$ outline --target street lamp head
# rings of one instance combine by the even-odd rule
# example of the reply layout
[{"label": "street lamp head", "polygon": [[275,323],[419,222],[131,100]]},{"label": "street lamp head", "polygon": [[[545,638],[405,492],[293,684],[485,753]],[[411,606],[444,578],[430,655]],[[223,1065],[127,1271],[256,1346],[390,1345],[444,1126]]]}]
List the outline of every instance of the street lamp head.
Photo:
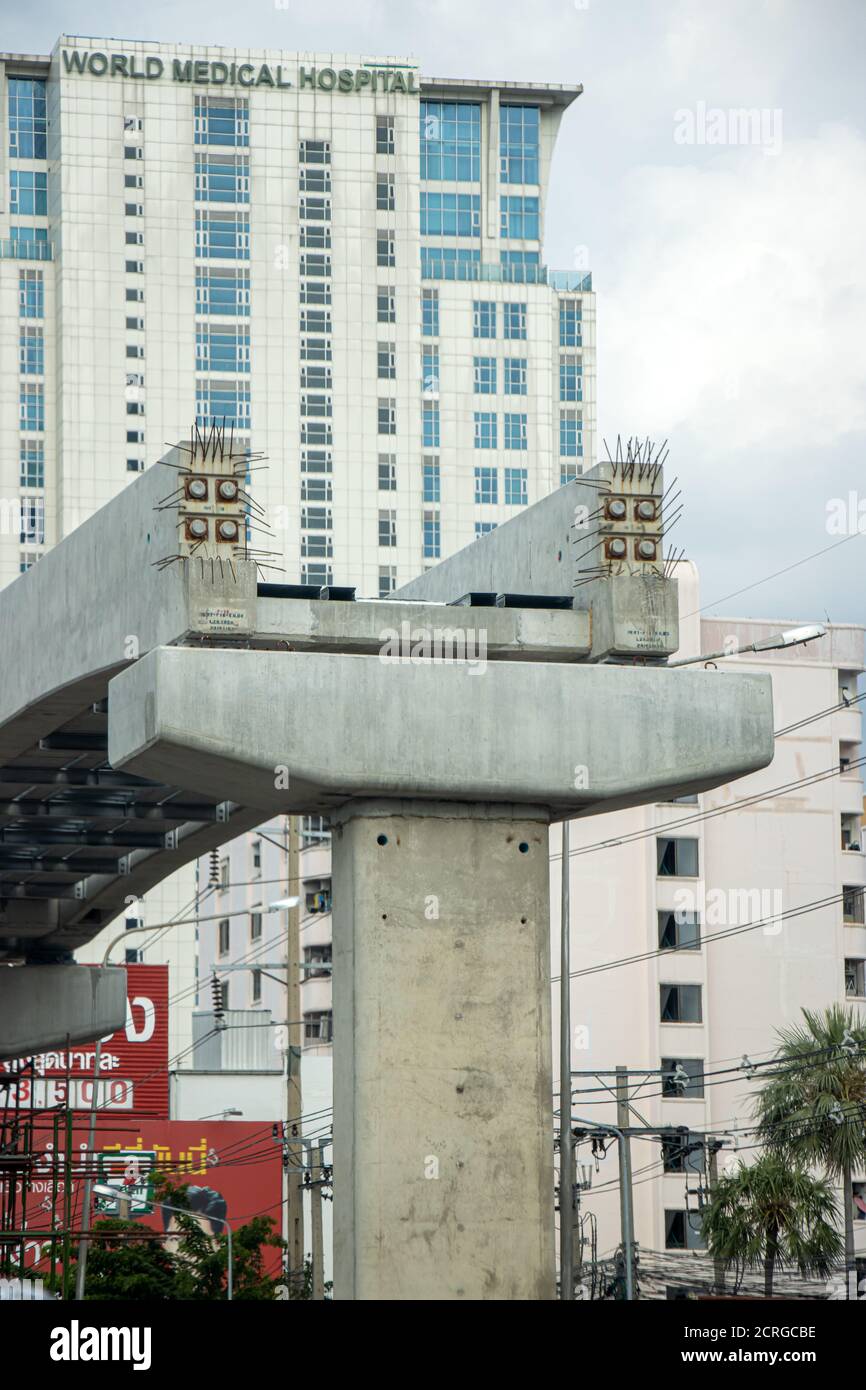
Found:
[{"label": "street lamp head", "polygon": [[299,896],[293,896],[277,900],[269,904],[267,911],[272,912],[297,907],[301,900]]}]

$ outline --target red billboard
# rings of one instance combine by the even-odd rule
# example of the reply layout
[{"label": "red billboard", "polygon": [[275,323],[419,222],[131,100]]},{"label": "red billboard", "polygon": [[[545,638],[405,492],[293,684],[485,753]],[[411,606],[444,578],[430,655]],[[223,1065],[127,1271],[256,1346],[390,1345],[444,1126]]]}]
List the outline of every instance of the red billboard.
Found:
[{"label": "red billboard", "polygon": [[[134,1113],[136,1117],[169,1117],[168,1045],[168,965],[127,965],[127,1004],[125,1026],[102,1041],[97,1090],[97,1111]],[[88,1043],[33,1056],[33,1074],[21,1077],[16,1090],[21,1107],[42,1110],[68,1105],[75,1111],[90,1111],[94,1084],[95,1043]],[[0,1063],[0,1072],[21,1071],[21,1061]]]}]

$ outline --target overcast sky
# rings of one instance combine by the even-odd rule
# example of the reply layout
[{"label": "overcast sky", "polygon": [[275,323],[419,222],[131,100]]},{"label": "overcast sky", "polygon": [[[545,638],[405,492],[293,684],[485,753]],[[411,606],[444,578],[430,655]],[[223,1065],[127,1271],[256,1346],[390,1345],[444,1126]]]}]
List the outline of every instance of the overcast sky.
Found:
[{"label": "overcast sky", "polygon": [[[866,535],[856,533],[856,512],[848,520],[854,537],[770,583],[755,582],[843,539],[845,532],[828,530],[828,502],[856,493],[866,530],[866,406],[864,354],[866,179],[863,61],[866,50],[866,4],[857,0],[534,0],[292,0],[149,0],[64,0],[29,6],[0,0],[4,49],[47,53],[61,32],[190,43],[416,56],[425,75],[582,83],[585,91],[562,121],[548,212],[545,260],[555,268],[589,265],[598,297],[600,436],[633,433],[670,438],[671,466],[683,483],[686,511],[674,535],[701,568],[704,604],[718,613],[866,622]],[[727,114],[744,108],[763,112],[761,126],[745,132]]]}]

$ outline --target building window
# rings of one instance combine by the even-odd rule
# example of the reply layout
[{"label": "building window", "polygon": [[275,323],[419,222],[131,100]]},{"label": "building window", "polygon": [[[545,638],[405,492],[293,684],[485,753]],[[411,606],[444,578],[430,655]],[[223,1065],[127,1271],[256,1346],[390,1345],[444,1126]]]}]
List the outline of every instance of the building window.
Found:
[{"label": "building window", "polygon": [[474,528],[475,536],[476,540],[488,534],[493,530],[497,529],[497,523],[490,521],[475,521]]},{"label": "building window", "polygon": [[438,291],[433,289],[422,289],[422,332],[424,336],[439,336],[439,300]]},{"label": "building window", "polygon": [[422,350],[422,389],[425,394],[438,394],[440,388],[439,367],[439,348],[434,346],[425,346]]},{"label": "building window", "polygon": [[395,547],[397,543],[396,528],[396,513],[393,509],[379,510],[378,523],[378,543],[380,547]]},{"label": "building window", "polygon": [[200,258],[239,259],[250,259],[250,232],[249,213],[214,213],[196,212],[195,250]]},{"label": "building window", "polygon": [[432,246],[422,245],[420,249],[422,279],[469,280],[477,280],[482,277],[476,267],[480,266],[480,249],[449,246]]},{"label": "building window", "polygon": [[526,451],[528,447],[527,430],[527,415],[523,413],[513,413],[505,412],[504,417],[504,447],[508,450]]},{"label": "building window", "polygon": [[396,587],[396,566],[379,566],[379,572],[378,595],[380,599],[386,598],[393,593]]},{"label": "building window", "polygon": [[43,332],[42,328],[21,327],[19,337],[19,364],[21,373],[31,375],[44,375],[44,343]]},{"label": "building window", "polygon": [[479,104],[432,101],[422,101],[420,105],[420,178],[424,181],[476,182],[480,180],[481,137],[481,109]]},{"label": "building window", "polygon": [[503,364],[504,376],[504,389],[506,394],[515,395],[527,395],[527,359],[506,357]]},{"label": "building window", "polygon": [[331,256],[315,253],[302,253],[299,262],[299,271],[302,276],[322,277],[327,278],[331,276]]},{"label": "building window", "polygon": [[330,194],[332,189],[330,170],[325,168],[302,166],[299,171],[299,192],[304,193]]},{"label": "building window", "polygon": [[44,283],[42,271],[32,270],[21,270],[19,274],[19,313],[21,318],[44,318]]},{"label": "building window", "polygon": [[377,231],[376,250],[377,266],[385,268],[394,267],[396,263],[395,248],[395,237],[387,231]]},{"label": "building window", "polygon": [[196,422],[200,427],[209,426],[214,419],[236,430],[250,430],[250,388],[248,384],[215,380],[197,380],[196,385]]},{"label": "building window", "polygon": [[687,1130],[680,1134],[662,1136],[662,1150],[663,1172],[674,1174],[705,1174],[705,1148],[702,1139],[691,1136]]},{"label": "building window", "polygon": [[561,356],[559,366],[559,393],[560,401],[566,402],[573,401],[582,402],[582,363],[579,357]]},{"label": "building window", "polygon": [[301,478],[301,500],[315,502],[330,502],[333,498],[332,483],[330,479],[315,477]]},{"label": "building window", "polygon": [[377,321],[381,323],[394,323],[396,319],[396,300],[395,293],[392,289],[380,286],[377,290]]},{"label": "building window", "polygon": [[376,155],[393,155],[395,151],[395,117],[386,115],[376,115]]},{"label": "building window", "polygon": [[422,444],[424,448],[434,450],[440,448],[440,410],[438,400],[426,400],[422,400]]},{"label": "building window", "polygon": [[332,390],[332,372],[330,367],[322,365],[315,365],[303,364],[300,371],[300,383],[302,388],[309,388],[314,390],[327,391]]},{"label": "building window", "polygon": [[440,503],[441,497],[440,464],[438,458],[425,457],[422,466],[423,500],[426,503]]},{"label": "building window", "polygon": [[474,448],[497,448],[497,417],[495,413],[489,412],[474,412]]},{"label": "building window", "polygon": [[498,473],[496,468],[488,467],[476,467],[474,471],[475,487],[475,494],[474,499],[476,504],[498,504]]},{"label": "building window", "polygon": [[500,178],[502,183],[511,184],[538,185],[539,181],[539,139],[540,113],[538,107],[502,105],[500,109]]},{"label": "building window", "polygon": [[316,449],[303,449],[301,453],[301,468],[302,472],[319,473],[332,473],[332,456],[329,451]]},{"label": "building window", "polygon": [[397,431],[396,424],[396,405],[394,399],[379,399],[377,406],[377,430],[380,435],[396,435]]},{"label": "building window", "polygon": [[13,169],[10,173],[10,195],[9,210],[11,215],[47,216],[47,173]]},{"label": "building window", "polygon": [[303,308],[300,313],[299,327],[301,332],[325,333],[330,334],[332,330],[332,320],[330,311],[326,309],[319,309]]},{"label": "building window", "polygon": [[329,221],[331,217],[331,199],[322,197],[302,197],[299,203],[299,218],[302,220]]},{"label": "building window", "polygon": [[380,454],[378,460],[378,490],[383,491],[396,491],[397,486],[396,473],[396,464],[394,456]]},{"label": "building window", "polygon": [[126,302],[144,302],[144,289],[135,287],[127,287],[125,291],[125,296]]},{"label": "building window", "polygon": [[474,390],[475,394],[495,394],[497,389],[496,378],[496,359],[492,357],[474,357],[473,362],[473,370]]},{"label": "building window", "polygon": [[23,545],[43,545],[45,541],[45,502],[43,497],[25,496],[20,499],[20,531],[19,542]]},{"label": "building window", "polygon": [[254,875],[260,874],[262,865],[261,858],[261,840],[253,840],[251,847],[252,869]]},{"label": "building window", "polygon": [[215,330],[204,328],[196,333],[196,366],[198,370],[218,372],[239,372],[248,373],[250,369],[250,334],[247,328],[232,328],[228,327]]},{"label": "building window", "polygon": [[316,418],[327,418],[332,416],[333,410],[331,396],[327,394],[311,393],[302,393],[300,404],[300,411],[302,416]]},{"label": "building window", "polygon": [[318,530],[332,530],[332,513],[329,508],[312,506],[303,508],[301,514],[301,525],[303,529]]},{"label": "building window", "polygon": [[19,447],[20,485],[25,488],[43,488],[45,484],[44,442],[40,441],[26,441],[22,440]]},{"label": "building window", "polygon": [[564,410],[560,413],[559,444],[560,457],[582,457],[583,453],[582,430],[582,416],[580,412],[572,410]]},{"label": "building window", "polygon": [[304,1013],[305,1040],[309,1043],[329,1043],[333,1041],[332,1011],[317,1011]]},{"label": "building window", "polygon": [[393,343],[378,343],[377,352],[377,375],[379,379],[396,379],[396,349]]},{"label": "building window", "polygon": [[305,248],[324,249],[330,249],[332,244],[330,226],[300,224],[300,246]]},{"label": "building window", "polygon": [[559,338],[560,346],[567,347],[580,346],[582,342],[582,333],[581,303],[577,300],[561,300],[559,306]]},{"label": "building window", "polygon": [[260,941],[262,937],[262,913],[259,911],[255,911],[250,914],[250,941],[255,942]]},{"label": "building window", "polygon": [[503,336],[507,339],[518,340],[527,338],[526,313],[526,303],[503,303],[504,331]]},{"label": "building window", "polygon": [[866,960],[855,958],[846,958],[844,963],[845,973],[845,988],[846,996],[852,998],[863,998],[866,994]]},{"label": "building window", "polygon": [[476,194],[466,194],[422,192],[420,196],[420,235],[455,236],[480,236],[480,196]]},{"label": "building window", "polygon": [[430,511],[425,511],[423,515],[422,531],[423,537],[423,558],[438,559],[441,555],[441,524],[438,512]]},{"label": "building window", "polygon": [[850,925],[864,925],[864,888],[860,886],[844,886],[842,890],[843,898],[843,923]]},{"label": "building window", "polygon": [[496,337],[496,311],[497,307],[495,301],[474,301],[473,306],[473,337],[491,339]]},{"label": "building window", "polygon": [[377,173],[376,178],[376,205],[377,211],[395,211],[395,179],[393,174],[387,173]]},{"label": "building window", "polygon": [[520,196],[508,195],[500,198],[500,236],[505,239],[539,240],[539,200],[537,196]]},{"label": "building window", "polygon": [[262,995],[262,971],[254,968],[251,972],[251,1004],[254,1005],[261,1003]]},{"label": "building window", "polygon": [[330,141],[306,139],[299,142],[299,162],[303,164],[331,164],[331,150]]},{"label": "building window", "polygon": [[517,506],[527,506],[527,468],[510,468],[506,467],[504,473],[504,501],[506,505]]},{"label": "building window", "polygon": [[47,139],[46,84],[43,79],[9,77],[8,83],[9,156],[13,158],[30,159],[45,159],[47,155],[46,143]]},{"label": "building window", "polygon": [[249,102],[245,99],[220,96],[211,97],[196,95],[194,101],[194,144],[199,145],[210,145],[236,147],[247,147],[249,143]]},{"label": "building window", "polygon": [[702,991],[700,985],[686,984],[661,984],[659,988],[660,992],[660,1022],[702,1023]]},{"label": "building window", "polygon": [[45,431],[45,412],[44,387],[40,384],[22,382],[19,391],[19,405],[20,427],[23,431]]},{"label": "building window", "polygon": [[702,1098],[704,1094],[704,1060],[697,1058],[680,1058],[662,1057],[661,1061],[662,1083],[662,1094],[664,1098]]},{"label": "building window", "polygon": [[700,1217],[698,1213],[681,1210],[665,1209],[665,1250],[705,1249],[706,1243],[700,1232]]},{"label": "building window", "polygon": [[319,969],[315,967],[330,965],[332,961],[332,943],[327,943],[304,947],[303,955],[304,963],[307,968],[303,974],[306,979],[330,976],[331,971],[327,969]]},{"label": "building window", "polygon": [[700,919],[697,913],[680,911],[659,911],[657,915],[658,923],[658,942],[660,950],[699,950],[701,945]]},{"label": "building window", "polygon": [[679,838],[657,837],[657,876],[697,877],[699,873],[699,863],[698,840],[693,838]]},{"label": "building window", "polygon": [[319,588],[326,586],[333,583],[333,574],[331,568],[325,564],[318,564],[308,565],[304,564],[301,569],[301,582]]},{"label": "building window", "polygon": [[249,156],[240,155],[227,155],[210,154],[195,157],[195,201],[241,204],[250,202]]},{"label": "building window", "polygon": [[221,919],[218,925],[218,955],[222,957],[229,953],[230,945],[230,919]]}]

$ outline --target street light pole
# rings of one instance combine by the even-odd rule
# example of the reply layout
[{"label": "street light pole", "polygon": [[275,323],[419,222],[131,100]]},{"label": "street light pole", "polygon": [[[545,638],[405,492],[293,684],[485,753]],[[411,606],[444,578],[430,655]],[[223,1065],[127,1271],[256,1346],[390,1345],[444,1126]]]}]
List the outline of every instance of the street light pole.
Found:
[{"label": "street light pole", "polygon": [[571,1119],[571,1031],[570,1008],[570,839],[568,819],[562,822],[561,885],[561,956],[560,981],[560,1196],[560,1299],[566,1301],[574,1301],[573,1219],[574,1153]]}]

